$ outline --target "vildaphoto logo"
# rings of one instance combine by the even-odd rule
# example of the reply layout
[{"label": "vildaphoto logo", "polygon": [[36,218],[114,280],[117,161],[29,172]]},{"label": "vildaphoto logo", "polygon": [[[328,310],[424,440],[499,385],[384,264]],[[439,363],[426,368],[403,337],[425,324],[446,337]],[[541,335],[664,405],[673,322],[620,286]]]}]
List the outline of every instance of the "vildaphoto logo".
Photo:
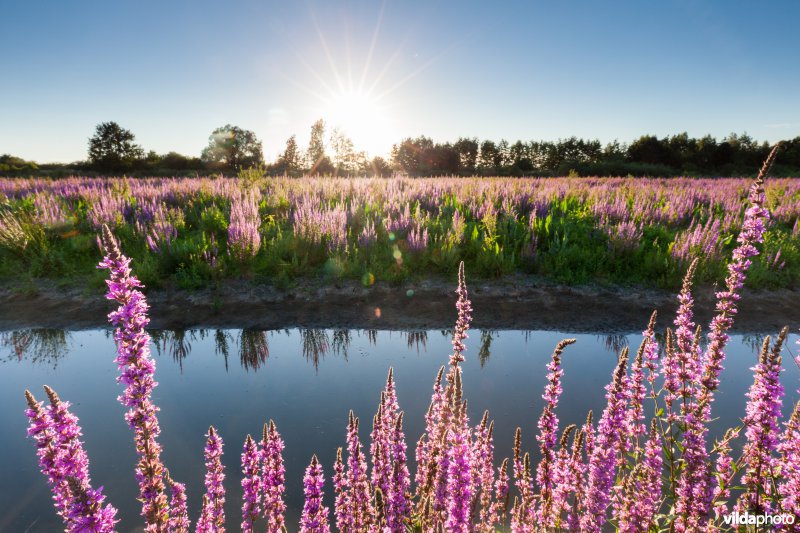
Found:
[{"label": "vildaphoto logo", "polygon": [[792,514],[776,514],[772,515],[760,514],[751,514],[748,512],[740,513],[737,511],[723,517],[725,525],[754,525],[758,526],[771,525],[791,525],[795,523],[795,516]]}]

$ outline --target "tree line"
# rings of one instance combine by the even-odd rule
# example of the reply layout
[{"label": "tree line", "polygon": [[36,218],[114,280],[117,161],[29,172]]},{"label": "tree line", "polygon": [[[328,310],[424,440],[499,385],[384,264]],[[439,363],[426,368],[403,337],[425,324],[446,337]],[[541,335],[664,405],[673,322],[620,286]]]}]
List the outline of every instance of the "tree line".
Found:
[{"label": "tree line", "polygon": [[[281,154],[270,164],[265,163],[262,144],[253,132],[230,124],[214,129],[199,157],[186,156],[175,152],[159,154],[152,150],[147,152],[137,144],[133,133],[114,122],[99,123],[89,141],[87,160],[67,166],[58,164],[42,165],[6,154],[0,157],[0,171],[6,174],[57,173],[61,171],[87,171],[103,174],[184,175],[199,173],[232,173],[254,168],[266,174],[298,176],[308,174],[389,176],[396,172],[412,176],[460,175],[542,176],[565,175],[590,176],[609,176],[740,175],[752,173],[766,157],[770,149],[768,142],[758,142],[748,135],[732,133],[719,141],[710,135],[695,139],[685,133],[659,138],[652,135],[643,135],[629,144],[616,141],[604,145],[598,140],[586,140],[575,137],[553,141],[498,141],[462,137],[454,142],[438,143],[425,136],[404,139],[393,146],[389,160],[379,157],[369,158],[365,152],[356,150],[351,139],[335,127],[327,136],[325,121],[319,119],[311,127],[307,148],[301,149],[294,134],[288,138]],[[800,175],[800,136],[786,141],[774,173],[778,175]]]}]

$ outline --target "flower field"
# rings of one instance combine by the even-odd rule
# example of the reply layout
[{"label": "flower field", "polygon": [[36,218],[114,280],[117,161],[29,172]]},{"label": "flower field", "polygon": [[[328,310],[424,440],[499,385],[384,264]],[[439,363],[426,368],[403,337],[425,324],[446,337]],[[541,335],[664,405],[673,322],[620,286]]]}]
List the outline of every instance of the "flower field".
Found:
[{"label": "flower field", "polygon": [[[518,428],[510,457],[495,456],[493,426],[487,411],[477,425],[469,419],[461,372],[472,314],[463,262],[458,266],[457,315],[449,360],[436,375],[424,432],[413,448],[416,468],[412,474],[400,406],[391,368],[373,420],[368,447],[360,438],[367,430],[351,412],[343,443],[332,466],[312,455],[303,481],[305,502],[298,529],[303,532],[350,531],[497,531],[601,531],[611,527],[620,531],[710,531],[732,529],[733,520],[750,517],[773,530],[793,531],[800,508],[800,403],[788,420],[782,420],[782,356],[787,327],[773,341],[765,338],[755,367],[744,419],[712,444],[707,435],[741,291],[760,251],[770,219],[760,176],[748,191],[748,204],[728,262],[724,288],[716,293],[715,315],[705,332],[695,324],[692,288],[700,261],[694,258],[686,269],[673,326],[660,341],[654,330],[655,312],[643,334],[643,342],[634,356],[623,347],[606,389],[606,404],[580,426],[559,427],[558,407],[562,397],[562,356],[575,341],[567,338],[556,345],[548,365],[543,408],[537,423],[535,455],[525,451],[532,443]],[[147,303],[131,265],[108,226],[101,227],[104,256],[99,266],[109,274],[107,298],[120,304],[108,317],[114,327],[123,404],[139,458],[135,471],[146,531],[189,531],[191,522],[184,485],[172,479],[161,459],[157,407],[153,401],[155,367],[149,346]],[[260,438],[245,437],[241,457],[241,474],[226,474],[222,465],[223,437],[213,426],[208,430],[205,451],[205,494],[196,524],[196,531],[223,531],[238,523],[243,531],[295,529],[295,524],[285,524],[283,442],[275,424],[269,422]],[[27,390],[29,433],[36,445],[40,467],[52,487],[56,509],[70,531],[113,531],[116,510],[92,484],[77,418],[51,388],[45,386],[50,405],[41,404]],[[243,486],[241,517],[224,516],[225,486],[233,482]],[[255,238],[244,228],[239,253],[252,255]],[[253,212],[243,207],[240,215],[245,221]]]},{"label": "flower field", "polygon": [[[107,224],[136,263],[138,275],[148,287],[209,287],[221,279],[239,277],[287,288],[300,279],[357,279],[368,285],[380,280],[394,282],[436,274],[453,275],[462,260],[473,277],[490,278],[517,271],[559,283],[640,284],[676,290],[693,258],[700,258],[694,280],[701,282],[725,277],[725,261],[737,243],[749,181],[742,179],[558,178],[525,179],[479,178],[417,179],[253,178],[245,175],[241,178],[143,179],[108,178],[30,179],[0,179],[0,279],[12,282],[40,277],[62,280],[86,279],[99,257],[95,236],[103,224]],[[800,279],[800,180],[778,179],[767,182],[765,205],[773,215],[764,237],[763,253],[754,259],[749,284],[751,288],[796,288]],[[100,275],[89,281],[101,284]]]}]

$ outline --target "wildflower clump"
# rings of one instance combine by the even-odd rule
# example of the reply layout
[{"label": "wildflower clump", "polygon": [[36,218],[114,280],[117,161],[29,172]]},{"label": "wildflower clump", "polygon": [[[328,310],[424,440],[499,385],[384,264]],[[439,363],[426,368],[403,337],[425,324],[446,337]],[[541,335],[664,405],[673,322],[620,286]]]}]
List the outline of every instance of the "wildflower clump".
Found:
[{"label": "wildflower clump", "polygon": [[[472,314],[463,261],[459,266],[456,305],[457,315],[448,364],[441,367],[434,381],[424,430],[415,447],[416,471],[411,474],[394,371],[390,368],[372,423],[368,447],[361,443],[359,418],[351,410],[342,446],[333,461],[333,510],[324,505],[324,468],[314,454],[303,478],[304,503],[298,529],[305,533],[329,533],[331,516],[338,531],[399,533],[411,530],[460,532],[510,530],[521,533],[537,531],[713,531],[722,529],[731,512],[795,517],[800,511],[800,408],[796,405],[788,421],[782,422],[782,349],[789,331],[784,327],[771,347],[767,337],[756,363],[742,427],[732,428],[710,448],[707,443],[714,397],[720,385],[727,345],[745,280],[771,217],[765,206],[763,180],[775,155],[774,150],[749,192],[749,202],[723,290],[716,293],[716,305],[705,343],[695,322],[692,286],[698,262],[691,262],[680,292],[674,330],[666,330],[661,357],[653,312],[636,355],[631,359],[627,346],[621,350],[606,389],[606,401],[596,425],[591,411],[582,425],[570,424],[561,429],[558,412],[564,373],[562,354],[575,339],[558,342],[546,367],[544,407],[536,425],[538,450],[525,450],[522,426],[517,429],[510,457],[496,457],[493,422],[486,411],[477,425],[470,421],[462,369]],[[100,236],[105,255],[99,267],[110,270],[107,297],[120,305],[108,318],[116,327],[117,359],[125,389],[121,397],[139,458],[135,471],[146,531],[190,531],[185,486],[173,480],[160,461],[158,409],[152,401],[155,366],[149,352],[148,307],[139,282],[107,226]],[[50,388],[45,389],[51,405],[46,408],[27,391],[29,434],[36,444],[40,467],[51,486],[56,509],[68,531],[114,531],[116,510],[91,486],[77,418]],[[264,521],[269,532],[285,530],[283,441],[271,420],[258,443],[248,434],[241,453],[242,531],[256,531]],[[222,463],[222,437],[210,426],[205,442],[205,492],[196,531],[224,532],[225,475]]]}]

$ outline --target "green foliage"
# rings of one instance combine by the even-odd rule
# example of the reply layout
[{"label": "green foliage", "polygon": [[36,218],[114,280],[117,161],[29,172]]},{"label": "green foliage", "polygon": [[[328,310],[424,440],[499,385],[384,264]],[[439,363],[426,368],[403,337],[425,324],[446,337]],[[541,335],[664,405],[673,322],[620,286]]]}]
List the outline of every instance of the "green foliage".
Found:
[{"label": "green foliage", "polygon": [[201,160],[215,168],[237,171],[243,169],[264,164],[262,145],[253,132],[229,124],[222,127],[215,129],[209,137],[209,145],[202,151]]},{"label": "green foliage", "polygon": [[145,157],[142,147],[134,143],[135,138],[132,132],[123,128],[115,122],[105,122],[98,125],[94,134],[89,141],[88,159],[94,169],[101,171],[107,171],[118,172],[132,169],[136,161]]},{"label": "green foliage", "polygon": [[[187,196],[170,199],[167,217],[177,230],[177,237],[154,252],[147,246],[145,230],[134,224],[130,213],[114,230],[127,254],[132,257],[144,283],[151,288],[174,286],[187,289],[216,286],[223,279],[240,277],[287,288],[306,278],[329,284],[347,279],[368,285],[378,282],[398,283],[432,275],[452,275],[462,259],[476,276],[496,278],[519,272],[566,284],[592,283],[622,285],[638,284],[671,289],[678,287],[687,268],[670,254],[673,241],[688,224],[654,223],[642,227],[634,242],[617,248],[610,227],[614,224],[596,215],[594,202],[571,190],[553,196],[550,205],[538,207],[542,216],[501,199],[464,197],[448,192],[434,202],[427,198],[409,199],[410,227],[390,234],[384,227],[387,206],[377,199],[363,200],[345,189],[318,199],[325,207],[343,206],[348,212],[347,243],[329,250],[327,236],[311,241],[293,234],[292,209],[297,197],[287,185],[295,180],[262,179],[255,170],[249,185],[246,171],[234,187],[261,187],[263,195],[258,206],[260,247],[256,256],[236,260],[226,251],[231,191],[222,194],[207,186]],[[70,221],[66,227],[46,228],[35,218],[36,206],[32,197],[7,201],[0,210],[0,279],[21,281],[33,277],[47,277],[65,283],[79,279],[94,285],[95,277],[89,274],[99,259],[94,230],[87,219],[92,204],[83,198],[69,199]],[[785,215],[768,230],[761,255],[755,258],[748,280],[748,288],[795,288],[800,277],[800,242]],[[720,258],[701,262],[695,277],[700,283],[725,277],[725,263]],[[428,246],[415,251],[408,246],[410,229],[426,229],[429,239]],[[725,214],[719,205],[697,204],[694,214],[699,220]],[[722,258],[736,246],[737,226],[720,235]],[[138,208],[124,179],[112,183],[115,196],[128,197],[134,212]],[[772,207],[780,207],[785,190],[769,190],[768,201]],[[620,188],[622,209],[632,209],[633,193]],[[376,233],[369,243],[358,240],[360,235],[372,223]]]}]

